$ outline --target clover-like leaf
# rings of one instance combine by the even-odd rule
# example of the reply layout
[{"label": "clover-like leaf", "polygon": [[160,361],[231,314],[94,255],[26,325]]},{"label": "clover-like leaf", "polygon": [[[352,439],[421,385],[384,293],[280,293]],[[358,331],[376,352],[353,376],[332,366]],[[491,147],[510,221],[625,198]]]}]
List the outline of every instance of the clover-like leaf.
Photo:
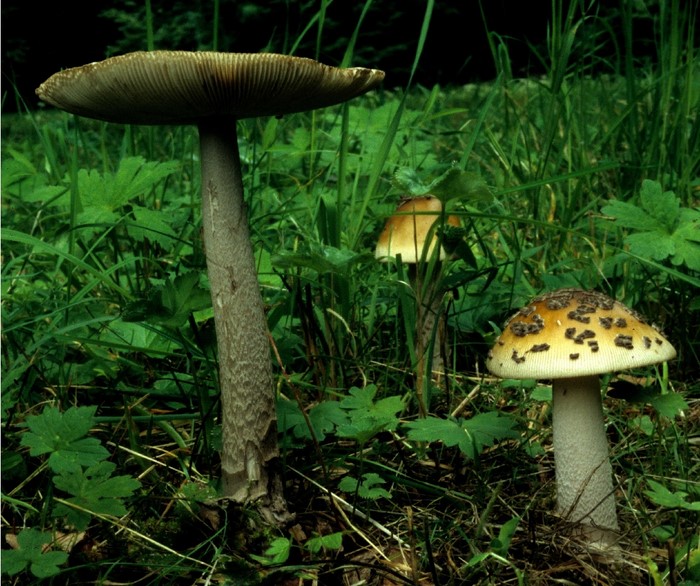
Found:
[{"label": "clover-like leaf", "polygon": [[42,532],[32,528],[28,528],[21,531],[17,537],[17,549],[2,550],[1,566],[3,574],[15,575],[25,570],[28,565],[32,574],[38,578],[46,578],[58,574],[60,570],[58,566],[64,564],[68,559],[68,554],[62,551],[48,551],[48,546],[52,540],[51,534]]},{"label": "clover-like leaf", "polygon": [[94,406],[72,407],[62,413],[55,407],[46,407],[40,415],[28,417],[26,423],[29,431],[22,436],[21,444],[30,448],[30,456],[37,456],[49,453],[48,466],[57,473],[77,471],[82,466],[91,466],[107,458],[109,453],[96,438],[85,438],[94,424],[95,405]]}]

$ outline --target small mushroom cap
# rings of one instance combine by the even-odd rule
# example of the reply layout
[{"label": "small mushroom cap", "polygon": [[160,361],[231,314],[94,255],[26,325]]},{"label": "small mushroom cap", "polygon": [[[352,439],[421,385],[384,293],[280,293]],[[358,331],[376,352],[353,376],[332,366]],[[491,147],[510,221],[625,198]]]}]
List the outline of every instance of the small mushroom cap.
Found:
[{"label": "small mushroom cap", "polygon": [[675,358],[677,352],[656,328],[644,322],[640,316],[622,304],[599,292],[576,289],[561,289],[538,297],[510,318],[487,358],[486,365],[490,372],[502,378],[558,379],[607,373],[663,362]]},{"label": "small mushroom cap", "polygon": [[38,87],[36,92],[40,99],[68,112],[105,121],[128,124],[179,124],[194,123],[206,117],[228,116],[238,118],[286,114],[315,109],[340,103],[360,95],[376,87],[384,79],[384,72],[375,69],[355,68],[340,69],[322,64],[310,59],[267,53],[258,54],[173,51],[151,51],[130,53],[56,73]]},{"label": "small mushroom cap", "polygon": [[[439,237],[431,227],[439,220],[443,209],[441,199],[429,195],[409,199],[400,204],[395,213],[388,220],[382,232],[379,237],[375,251],[375,257],[381,260],[401,254],[403,263],[418,263],[422,255],[428,236],[432,233],[432,241],[427,252],[427,259],[431,256]],[[461,227],[459,216],[450,215],[445,218],[445,224],[457,227]],[[440,259],[442,260],[447,256],[446,251],[441,246]]]}]

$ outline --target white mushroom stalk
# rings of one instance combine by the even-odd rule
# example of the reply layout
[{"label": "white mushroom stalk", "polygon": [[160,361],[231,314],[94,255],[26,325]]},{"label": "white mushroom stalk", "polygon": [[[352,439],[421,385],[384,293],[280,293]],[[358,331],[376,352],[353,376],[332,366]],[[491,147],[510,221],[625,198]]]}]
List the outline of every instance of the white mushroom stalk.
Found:
[{"label": "white mushroom stalk", "polygon": [[382,71],[360,68],[338,69],[308,59],[272,54],[249,54],[171,51],[133,52],[54,74],[36,90],[40,99],[71,113],[111,122],[130,124],[197,124],[200,135],[202,174],[202,224],[217,337],[222,410],[222,474],[223,496],[239,503],[258,502],[270,520],[285,521],[287,514],[279,470],[274,388],[266,318],[256,272],[245,206],[236,133],[236,120],[259,116],[275,116],[343,103],[376,87],[385,78]]},{"label": "white mushroom stalk", "polygon": [[552,418],[558,514],[578,527],[574,532],[584,533],[585,540],[596,543],[614,542],[618,527],[612,469],[609,457],[609,448],[604,421],[599,376],[593,375],[574,378],[552,380]]},{"label": "white mushroom stalk", "polygon": [[575,289],[562,289],[535,298],[508,321],[486,360],[487,369],[499,377],[517,379],[551,379],[553,396],[553,444],[557,485],[557,512],[570,523],[570,534],[580,537],[592,546],[610,546],[616,541],[619,528],[615,503],[615,490],[603,415],[599,375],[658,363],[673,359],[677,352],[657,329],[643,322],[640,316],[620,303],[598,292]]}]

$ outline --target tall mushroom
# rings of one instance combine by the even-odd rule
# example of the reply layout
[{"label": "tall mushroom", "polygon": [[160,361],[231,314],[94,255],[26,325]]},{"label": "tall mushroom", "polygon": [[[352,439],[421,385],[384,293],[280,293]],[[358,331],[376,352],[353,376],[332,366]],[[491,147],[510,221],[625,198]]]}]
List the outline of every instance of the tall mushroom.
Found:
[{"label": "tall mushroom", "polygon": [[557,512],[572,523],[573,532],[591,545],[605,547],[615,542],[619,528],[617,518],[608,445],[604,424],[599,375],[669,361],[677,355],[675,349],[654,327],[645,323],[640,316],[620,303],[599,292],[576,289],[562,289],[536,297],[509,320],[486,360],[486,365],[492,373],[502,378],[525,379],[552,379],[553,404],[552,408],[553,442],[557,488]]},{"label": "tall mushroom", "polygon": [[[432,372],[444,372],[442,351],[445,334],[444,316],[440,315],[440,308],[444,295],[436,284],[435,274],[430,274],[425,270],[433,255],[437,253],[437,261],[444,261],[448,255],[440,241],[442,234],[438,233],[442,224],[457,227],[462,226],[458,216],[444,214],[441,200],[435,196],[429,195],[406,199],[401,202],[396,211],[387,221],[378,239],[375,251],[375,257],[384,262],[390,257],[400,256],[403,264],[408,264],[411,284],[414,289],[417,310],[415,350],[417,359],[416,372],[416,395],[419,411],[423,417],[428,413],[424,395],[426,354],[430,346],[431,340],[435,339],[432,355]],[[439,251],[434,249],[440,244]]]},{"label": "tall mushroom", "polygon": [[287,515],[279,473],[274,388],[266,319],[257,277],[244,202],[236,127],[237,119],[261,116],[275,116],[333,105],[363,94],[378,85],[385,75],[381,71],[361,68],[341,69],[323,65],[313,60],[274,54],[242,54],[209,52],[157,51],[131,53],[56,73],[36,89],[40,99],[77,115],[123,124],[196,124],[199,129],[202,183],[202,220],[217,339],[223,420],[222,478],[223,496],[241,504],[260,500],[262,510],[281,519]]}]

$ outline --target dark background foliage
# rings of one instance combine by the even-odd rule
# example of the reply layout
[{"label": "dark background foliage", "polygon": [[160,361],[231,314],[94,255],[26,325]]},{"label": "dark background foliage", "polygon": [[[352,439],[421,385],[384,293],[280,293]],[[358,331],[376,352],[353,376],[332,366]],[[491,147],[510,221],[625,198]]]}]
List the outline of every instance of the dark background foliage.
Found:
[{"label": "dark background foliage", "polygon": [[[109,2],[49,2],[40,4],[15,0],[2,2],[2,54],[4,111],[20,106],[13,97],[15,87],[19,89],[19,95],[31,108],[37,104],[33,89],[54,72],[129,51],[146,49],[146,3],[141,0],[113,0]],[[543,72],[548,28],[552,17],[550,0],[523,2],[514,0],[437,0],[427,41],[415,81],[426,86],[437,84],[447,86],[491,79],[497,74],[487,32],[492,35],[492,41],[507,43],[510,72],[516,77],[537,76]],[[289,52],[301,37],[296,55],[316,58],[330,64],[340,63],[365,3],[337,0],[328,4],[321,39],[315,24],[302,34],[322,3],[317,0],[248,2],[220,0],[218,50],[252,52],[266,51]],[[384,0],[371,5],[360,31],[353,64],[387,70],[387,87],[403,87],[408,78],[426,5],[425,0]],[[154,44],[157,49],[208,50],[213,48],[214,1],[183,1],[153,0]],[[591,42],[609,46],[608,53],[614,53],[619,9],[617,3],[610,3],[587,21],[592,30],[584,36]],[[639,54],[645,53],[645,39],[650,38],[652,14],[646,11],[635,20]],[[598,61],[590,66],[598,71],[609,67],[598,50]],[[645,9],[655,9],[652,1]]]}]

